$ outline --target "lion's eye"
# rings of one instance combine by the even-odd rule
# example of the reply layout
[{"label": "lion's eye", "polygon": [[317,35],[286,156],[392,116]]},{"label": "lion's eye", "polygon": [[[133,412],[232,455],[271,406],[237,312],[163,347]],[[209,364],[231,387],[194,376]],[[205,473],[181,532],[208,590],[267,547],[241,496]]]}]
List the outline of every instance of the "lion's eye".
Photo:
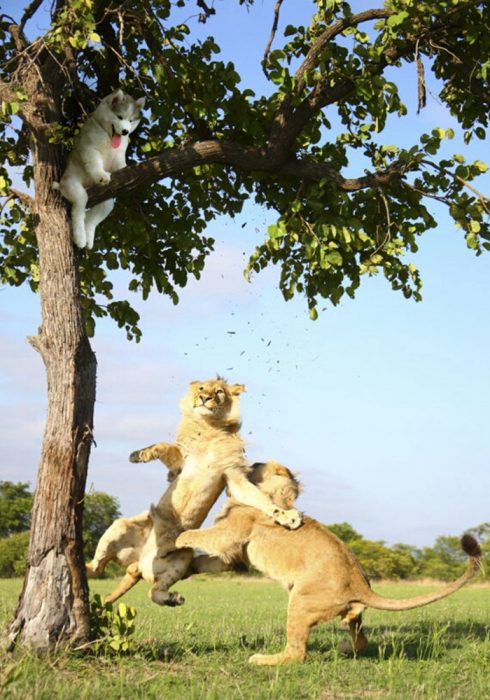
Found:
[{"label": "lion's eye", "polygon": [[204,391],[204,387],[202,386],[200,386],[199,389],[199,391]]},{"label": "lion's eye", "polygon": [[224,395],[225,393],[223,389],[218,389],[216,392],[217,395]]}]

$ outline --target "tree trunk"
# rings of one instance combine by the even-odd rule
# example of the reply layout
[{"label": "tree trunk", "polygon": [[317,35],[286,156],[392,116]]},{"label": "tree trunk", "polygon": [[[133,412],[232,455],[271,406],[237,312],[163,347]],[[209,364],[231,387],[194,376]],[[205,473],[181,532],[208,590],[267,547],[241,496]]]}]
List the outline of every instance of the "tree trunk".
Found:
[{"label": "tree trunk", "polygon": [[92,434],[95,397],[96,361],[86,334],[82,313],[77,255],[72,243],[67,208],[61,197],[51,190],[52,181],[61,171],[61,149],[49,143],[45,126],[57,118],[53,100],[49,110],[49,99],[43,103],[42,127],[32,130],[34,177],[36,191],[34,216],[39,250],[42,323],[37,337],[28,339],[40,353],[45,364],[48,395],[47,417],[33,507],[30,543],[26,575],[15,618],[9,629],[10,649],[18,642],[42,652],[61,646],[71,645],[87,640],[89,635],[88,588],[83,557],[82,526],[83,502]]}]

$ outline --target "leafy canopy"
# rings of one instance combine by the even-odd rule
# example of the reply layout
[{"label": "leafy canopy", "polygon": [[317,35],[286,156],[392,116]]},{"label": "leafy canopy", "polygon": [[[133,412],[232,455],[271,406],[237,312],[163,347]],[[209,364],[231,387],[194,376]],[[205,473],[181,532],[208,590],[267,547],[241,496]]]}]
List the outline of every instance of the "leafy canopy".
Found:
[{"label": "leafy canopy", "polygon": [[[219,214],[237,215],[248,199],[276,212],[276,220],[249,260],[249,273],[258,272],[271,263],[281,266],[280,287],[285,298],[304,293],[313,319],[321,297],[336,305],[346,293],[353,298],[363,276],[381,272],[395,289],[419,301],[422,283],[417,268],[404,257],[417,250],[419,236],[437,224],[429,206],[433,199],[443,203],[476,255],[490,248],[489,201],[470,184],[488,168],[481,160],[467,163],[464,154],[438,158],[442,142],[453,137],[453,130],[436,128],[408,148],[383,141],[387,119],[414,120],[400,98],[396,77],[404,65],[411,64],[418,79],[420,108],[425,100],[425,71],[431,71],[439,80],[439,97],[463,128],[465,142],[486,137],[490,101],[488,81],[490,42],[488,3],[469,0],[386,0],[385,5],[360,12],[342,0],[313,1],[309,26],[286,26],[282,39],[272,34],[272,50],[266,50],[263,67],[270,84],[270,94],[258,95],[241,80],[233,63],[220,60],[220,50],[212,36],[214,8],[202,0],[141,0],[129,3],[118,0],[33,0],[18,21],[2,15],[0,26],[1,160],[0,193],[6,196],[0,224],[1,280],[15,286],[27,282],[36,291],[39,277],[31,198],[18,191],[12,179],[16,171],[28,186],[33,176],[31,145],[34,136],[32,72],[49,54],[63,74],[65,88],[57,98],[61,119],[47,126],[49,139],[69,147],[76,128],[100,98],[119,86],[135,96],[147,95],[147,119],[132,142],[131,157],[138,162],[93,197],[117,193],[118,207],[97,233],[95,249],[79,258],[87,328],[93,334],[96,318],[109,314],[130,336],[139,339],[138,316],[127,299],[114,299],[114,271],[129,271],[129,288],[146,298],[153,288],[170,296],[175,303],[190,274],[198,279],[214,242],[206,233],[206,225]],[[40,12],[51,8],[51,24],[45,34],[29,41],[26,35]],[[203,40],[193,37],[192,21],[182,22],[197,8],[211,35]],[[345,175],[352,164],[362,163],[358,177]],[[254,2],[241,0],[236,9],[236,22],[245,8]]]}]

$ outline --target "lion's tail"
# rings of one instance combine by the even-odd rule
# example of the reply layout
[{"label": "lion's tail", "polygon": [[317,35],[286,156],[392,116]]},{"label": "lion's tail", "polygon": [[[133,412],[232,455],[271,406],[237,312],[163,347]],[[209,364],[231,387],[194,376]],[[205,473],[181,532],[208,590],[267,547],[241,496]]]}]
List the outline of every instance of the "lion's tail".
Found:
[{"label": "lion's tail", "polygon": [[469,534],[465,534],[461,539],[461,546],[464,552],[468,555],[469,559],[467,568],[463,575],[451,583],[439,590],[431,593],[404,599],[387,598],[380,595],[371,590],[361,597],[364,599],[360,601],[370,607],[377,609],[395,611],[400,611],[407,610],[427,605],[450,595],[464,586],[475,574],[479,567],[481,569],[481,550],[479,545],[475,538]]}]

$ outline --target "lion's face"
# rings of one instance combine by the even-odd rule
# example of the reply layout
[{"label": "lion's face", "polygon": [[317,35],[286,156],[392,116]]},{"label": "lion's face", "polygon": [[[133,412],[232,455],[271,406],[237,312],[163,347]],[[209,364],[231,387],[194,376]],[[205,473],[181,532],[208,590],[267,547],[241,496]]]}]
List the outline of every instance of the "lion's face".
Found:
[{"label": "lion's face", "polygon": [[270,460],[265,463],[256,463],[252,465],[252,471],[248,478],[273,500],[272,501],[281,508],[287,509],[295,507],[295,501],[302,489],[301,485],[294,475],[283,464]]},{"label": "lion's face", "polygon": [[244,385],[240,384],[228,385],[225,380],[219,378],[217,379],[202,381],[195,381],[190,383],[186,401],[192,408],[193,412],[205,417],[212,417],[217,420],[228,416],[231,412],[236,410],[238,397],[245,389]]}]

